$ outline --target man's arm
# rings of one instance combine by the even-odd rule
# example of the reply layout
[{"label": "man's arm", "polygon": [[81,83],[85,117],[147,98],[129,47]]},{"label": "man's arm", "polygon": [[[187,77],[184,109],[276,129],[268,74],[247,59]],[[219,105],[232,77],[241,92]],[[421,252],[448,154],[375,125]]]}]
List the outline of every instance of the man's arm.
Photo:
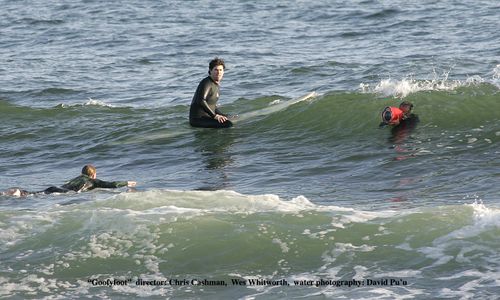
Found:
[{"label": "man's arm", "polygon": [[207,112],[213,119],[217,115],[216,111],[213,111],[208,104],[207,99],[209,95],[211,88],[210,84],[207,82],[205,82],[201,88],[202,88],[201,93],[200,105],[205,112]]},{"label": "man's arm", "polygon": [[209,106],[207,101],[206,100],[209,94],[210,90],[210,85],[206,85],[203,87],[202,96],[200,103],[201,107],[214,119],[218,121],[219,123],[223,123],[227,121],[227,119],[226,115],[222,114],[218,108],[217,109],[216,107],[214,112]]},{"label": "man's arm", "polygon": [[128,186],[128,187],[132,187],[136,186],[136,182],[134,181],[116,181],[110,182],[97,179],[95,179],[94,182],[94,188],[116,188]]}]

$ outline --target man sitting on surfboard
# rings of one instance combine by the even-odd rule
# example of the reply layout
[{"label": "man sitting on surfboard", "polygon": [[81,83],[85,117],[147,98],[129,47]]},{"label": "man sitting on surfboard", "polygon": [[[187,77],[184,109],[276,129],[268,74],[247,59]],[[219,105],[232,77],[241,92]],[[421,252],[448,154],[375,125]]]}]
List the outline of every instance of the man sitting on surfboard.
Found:
[{"label": "man sitting on surfboard", "polygon": [[131,187],[136,187],[136,181],[117,181],[111,182],[100,180],[96,178],[96,168],[91,165],[85,165],[82,170],[81,175],[72,179],[60,187],[52,186],[42,191],[36,192],[31,192],[24,190],[16,188],[12,188],[4,192],[0,193],[0,195],[5,195],[21,197],[22,196],[26,196],[32,194],[43,194],[62,193],[66,193],[72,191],[79,192],[83,192],[91,190],[97,188],[117,188],[126,186]]},{"label": "man sitting on surfboard", "polygon": [[219,97],[220,87],[220,81],[222,80],[224,73],[225,65],[223,60],[217,57],[209,62],[209,75],[200,82],[197,88],[191,103],[189,117],[190,125],[194,127],[217,128],[228,128],[233,126],[233,122],[229,121],[227,115],[223,114],[216,106]]}]

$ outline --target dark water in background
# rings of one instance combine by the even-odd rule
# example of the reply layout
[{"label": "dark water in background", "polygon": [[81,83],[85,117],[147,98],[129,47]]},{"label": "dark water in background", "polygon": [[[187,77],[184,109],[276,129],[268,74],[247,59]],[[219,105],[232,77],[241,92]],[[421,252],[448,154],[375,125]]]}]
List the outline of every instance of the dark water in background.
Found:
[{"label": "dark water in background", "polygon": [[[35,191],[74,177],[85,163],[94,163],[102,180],[136,180],[139,184],[136,193],[128,193],[125,189],[23,199],[0,197],[0,296],[18,298],[68,297],[125,298],[150,297],[270,299],[307,297],[388,298],[490,298],[498,294],[500,275],[499,233],[500,49],[500,6],[495,0],[463,4],[452,1],[421,1],[412,4],[401,1],[358,1],[347,3],[287,1],[260,3],[233,0],[222,3],[210,1],[54,2],[0,2],[0,160],[0,189],[18,186]],[[229,130],[190,129],[187,120],[189,104],[196,85],[206,74],[208,61],[218,54],[227,62],[220,103],[223,111],[241,115],[236,127]],[[397,104],[402,100],[412,101],[421,121],[414,130],[394,132],[377,128],[382,107]],[[229,287],[183,286],[91,286],[89,279],[203,279],[227,281]],[[362,280],[366,285],[358,287],[294,286],[293,280]],[[287,280],[292,286],[232,286],[231,279]],[[368,285],[368,280],[401,279],[409,283],[402,286]],[[313,91],[315,97],[296,103],[289,102]]]}]

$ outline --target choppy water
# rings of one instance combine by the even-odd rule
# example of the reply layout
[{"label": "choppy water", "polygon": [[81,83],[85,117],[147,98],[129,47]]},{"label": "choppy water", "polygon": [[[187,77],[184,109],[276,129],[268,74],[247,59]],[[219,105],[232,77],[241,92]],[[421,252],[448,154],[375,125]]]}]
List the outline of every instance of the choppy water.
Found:
[{"label": "choppy water", "polygon": [[[25,199],[0,196],[0,297],[19,299],[32,298],[206,298],[251,299],[310,298],[491,299],[497,297],[500,286],[499,224],[500,108],[500,6],[495,0],[461,4],[454,1],[356,1],[351,3],[324,1],[275,1],[271,4],[233,0],[224,2],[200,1],[58,2],[0,2],[0,119],[0,190],[18,186],[33,191],[60,184],[77,175],[84,164],[93,162],[103,180],[137,180],[137,190],[100,190],[79,194],[32,196]],[[206,75],[208,61],[218,54],[228,62],[220,102],[223,111],[239,115],[239,122],[230,130],[192,129],[187,121],[190,100],[198,82]],[[396,105],[402,100],[412,101],[421,121],[414,130],[393,132],[378,128],[379,113],[386,105]],[[294,100],[315,91],[305,102]]]}]

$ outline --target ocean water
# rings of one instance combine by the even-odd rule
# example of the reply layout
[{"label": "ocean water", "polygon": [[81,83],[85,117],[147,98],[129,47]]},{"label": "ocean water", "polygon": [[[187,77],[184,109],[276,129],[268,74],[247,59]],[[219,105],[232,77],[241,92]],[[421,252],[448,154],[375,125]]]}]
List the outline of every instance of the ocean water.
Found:
[{"label": "ocean water", "polygon": [[[330,1],[126,1],[0,1],[0,190],[16,187],[34,191],[61,184],[79,174],[83,164],[94,163],[102,180],[137,180],[138,187],[67,194],[20,197],[0,196],[0,298],[11,299],[374,299],[498,299],[500,292],[500,149],[500,4],[496,1]],[[227,69],[221,87],[220,110],[239,116],[234,128],[224,130],[190,128],[187,118],[192,95],[199,81],[207,75],[208,63],[215,55],[226,59]],[[402,100],[411,101],[420,120],[415,128],[378,128],[380,111],[387,105],[398,105]]]}]

